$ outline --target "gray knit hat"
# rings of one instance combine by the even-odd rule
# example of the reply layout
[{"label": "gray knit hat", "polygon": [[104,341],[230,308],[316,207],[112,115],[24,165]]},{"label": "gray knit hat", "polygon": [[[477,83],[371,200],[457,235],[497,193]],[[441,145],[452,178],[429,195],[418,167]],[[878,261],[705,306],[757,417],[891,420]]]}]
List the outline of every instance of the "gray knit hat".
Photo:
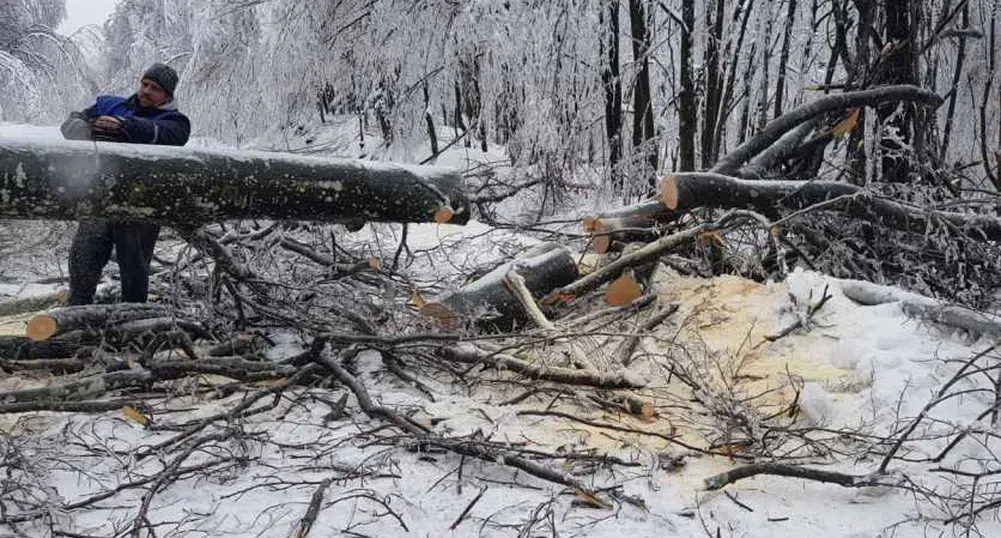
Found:
[{"label": "gray knit hat", "polygon": [[179,80],[178,75],[174,69],[167,65],[160,63],[155,63],[143,74],[142,78],[150,80],[158,85],[165,91],[168,96],[172,98]]}]

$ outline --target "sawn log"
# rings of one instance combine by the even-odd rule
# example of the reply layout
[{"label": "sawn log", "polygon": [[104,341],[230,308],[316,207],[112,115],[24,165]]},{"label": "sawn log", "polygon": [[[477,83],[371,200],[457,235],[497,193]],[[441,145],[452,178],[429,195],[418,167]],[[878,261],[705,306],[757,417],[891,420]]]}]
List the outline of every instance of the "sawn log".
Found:
[{"label": "sawn log", "polygon": [[525,312],[517,298],[505,287],[503,281],[508,272],[515,271],[525,279],[526,286],[536,299],[553,289],[566,285],[576,280],[579,274],[577,265],[569,250],[555,243],[542,243],[510,262],[501,265],[480,278],[452,292],[446,293],[432,301],[426,303],[419,309],[422,315],[436,318],[449,323],[471,321],[482,326],[492,326],[505,330],[510,329],[513,323],[527,321]]},{"label": "sawn log", "polygon": [[365,222],[431,222],[463,224],[469,220],[469,204],[460,174],[444,168],[395,165],[369,161],[308,157],[276,152],[212,150],[162,146],[9,137],[0,139],[0,218],[70,220],[88,216],[192,226],[233,219],[260,218],[350,223]]}]

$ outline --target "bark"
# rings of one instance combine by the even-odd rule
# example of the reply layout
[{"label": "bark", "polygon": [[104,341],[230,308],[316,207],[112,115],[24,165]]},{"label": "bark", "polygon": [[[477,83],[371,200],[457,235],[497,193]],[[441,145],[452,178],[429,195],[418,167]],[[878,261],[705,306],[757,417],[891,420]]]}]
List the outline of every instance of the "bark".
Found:
[{"label": "bark", "polygon": [[872,196],[864,190],[851,184],[828,181],[745,180],[711,173],[687,173],[666,177],[662,184],[662,199],[668,208],[678,211],[687,211],[698,207],[717,208],[752,208],[764,213],[773,208],[798,210],[825,203],[824,210],[835,208],[851,216],[900,230],[924,235],[931,226],[942,223],[974,239],[996,241],[1001,239],[1001,218],[978,214],[927,210]]},{"label": "bark", "polygon": [[681,92],[679,96],[679,146],[680,156],[679,171],[695,171],[695,141],[697,128],[696,113],[696,99],[693,72],[693,34],[695,22],[695,0],[682,0],[682,14],[683,24],[681,40],[681,59],[680,75]]},{"label": "bark", "polygon": [[536,299],[551,290],[575,280],[579,274],[576,262],[569,250],[555,243],[543,243],[514,260],[501,265],[475,281],[425,304],[420,309],[421,315],[435,317],[449,324],[462,321],[470,321],[485,327],[508,330],[517,322],[526,322],[525,312],[517,298],[504,286],[503,279],[512,270],[522,275],[526,281],[526,285]]},{"label": "bark", "polygon": [[438,168],[393,165],[369,162],[309,157],[267,152],[210,150],[125,144],[4,138],[0,143],[0,218],[72,220],[85,215],[127,220],[142,220],[189,227],[231,219],[262,218],[335,222],[370,221],[393,222],[448,222],[461,225],[469,219],[468,201],[458,174]]},{"label": "bark", "polygon": [[804,122],[826,113],[861,106],[872,106],[891,101],[912,101],[934,106],[940,105],[942,100],[936,93],[913,86],[902,85],[882,87],[874,89],[825,96],[812,102],[803,105],[770,122],[760,133],[720,159],[711,171],[722,174],[733,174],[746,162],[772,145],[788,132]]},{"label": "bark", "polygon": [[[653,259],[643,263],[637,264],[624,269],[616,280],[611,282],[606,289],[605,298],[606,304],[612,307],[618,307],[632,304],[650,291],[653,276],[659,266],[658,259]],[[621,248],[621,258],[627,258],[645,247],[646,243],[628,243]]]}]

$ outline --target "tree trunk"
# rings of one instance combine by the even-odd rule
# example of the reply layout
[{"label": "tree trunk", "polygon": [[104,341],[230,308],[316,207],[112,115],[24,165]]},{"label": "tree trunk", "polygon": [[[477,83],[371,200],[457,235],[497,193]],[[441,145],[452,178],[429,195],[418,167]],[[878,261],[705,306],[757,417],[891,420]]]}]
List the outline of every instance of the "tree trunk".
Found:
[{"label": "tree trunk", "polygon": [[425,120],[431,147],[431,154],[436,157],[439,153],[437,136],[433,120],[431,113],[429,91],[426,82],[423,86],[423,90],[425,109]]},{"label": "tree trunk", "polygon": [[503,281],[508,272],[514,270],[524,277],[526,285],[536,299],[553,289],[567,284],[575,280],[579,274],[576,262],[569,250],[555,243],[543,243],[533,248],[513,261],[501,265],[475,281],[425,304],[419,309],[422,315],[437,318],[449,325],[457,323],[472,322],[483,327],[505,331],[513,329],[514,324],[527,321],[525,312],[517,298],[504,286]]},{"label": "tree trunk", "polygon": [[656,176],[658,168],[657,148],[656,144],[647,145],[646,142],[654,139],[654,128],[649,69],[650,34],[646,18],[646,13],[643,0],[630,0],[630,16],[633,54],[634,60],[639,67],[634,92],[634,112],[633,131],[632,135],[634,148],[641,149],[646,155],[646,160],[651,169],[643,174],[648,178],[648,186],[650,191],[656,190]]},{"label": "tree trunk", "polygon": [[695,22],[695,0],[682,0],[682,12],[683,26],[681,40],[681,59],[680,74],[681,92],[679,96],[679,138],[680,160],[679,171],[695,171],[696,113],[696,104],[695,87],[693,77],[693,34]]},{"label": "tree trunk", "polygon": [[774,117],[779,117],[783,111],[783,107],[785,84],[790,45],[795,18],[797,4],[797,0],[788,0],[788,11],[786,20],[786,24],[778,69],[774,108]]},{"label": "tree trunk", "polygon": [[[878,82],[882,84],[915,84],[916,76],[914,67],[915,51],[911,28],[911,0],[886,0],[882,5],[884,9],[886,53],[881,59],[881,66],[885,68]],[[893,155],[902,151],[915,140],[914,124],[915,114],[913,108],[904,104],[904,115],[894,115],[898,104],[888,104],[876,108],[882,125],[893,127],[897,132],[897,137],[891,138],[886,137],[882,141],[884,156],[882,160],[883,180],[890,182],[905,183],[910,180],[910,160],[908,155]]]},{"label": "tree trunk", "polygon": [[720,63],[720,45],[723,41],[723,28],[725,0],[717,0],[715,4],[715,10],[706,5],[706,28],[711,28],[711,33],[707,42],[704,57],[706,88],[703,103],[703,126],[701,134],[702,168],[707,170],[715,162],[717,147],[714,138],[716,134],[716,122],[721,120],[719,113],[722,97],[724,77],[721,72]]},{"label": "tree trunk", "polygon": [[726,127],[726,121],[731,112],[731,103],[737,81],[737,69],[740,63],[738,54],[731,54],[732,51],[741,51],[746,36],[748,23],[753,10],[754,0],[744,0],[735,11],[733,21],[735,25],[740,18],[740,29],[736,42],[730,41],[728,45],[727,52],[724,56],[730,63],[714,125],[711,150],[712,158],[711,163],[715,163],[722,145],[723,137]]},{"label": "tree trunk", "polygon": [[[955,64],[949,98],[939,157],[940,161],[946,162],[951,133],[957,100],[960,92],[959,87],[964,66],[966,51],[966,40],[965,36],[959,36],[958,48],[955,60]],[[968,4],[963,6],[961,27],[966,28],[970,25]]]},{"label": "tree trunk", "polygon": [[0,218],[72,220],[84,216],[150,221],[185,227],[231,219],[262,218],[333,222],[448,222],[462,225],[469,220],[468,200],[458,174],[440,168],[392,165],[370,162],[297,156],[279,153],[209,150],[110,143],[7,138],[0,140]]},{"label": "tree trunk", "polygon": [[602,42],[604,56],[602,60],[603,66],[601,75],[605,98],[605,127],[607,140],[609,147],[609,168],[611,172],[611,180],[613,187],[620,190],[623,186],[618,168],[622,155],[622,89],[619,58],[619,5],[618,0],[606,0],[606,7],[599,12],[605,20],[604,38]]}]

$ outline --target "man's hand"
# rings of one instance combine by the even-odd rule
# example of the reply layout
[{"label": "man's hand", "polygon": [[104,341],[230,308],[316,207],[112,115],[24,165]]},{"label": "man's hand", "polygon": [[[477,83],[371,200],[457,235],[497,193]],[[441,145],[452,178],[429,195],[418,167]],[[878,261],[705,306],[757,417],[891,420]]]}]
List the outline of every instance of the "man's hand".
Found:
[{"label": "man's hand", "polygon": [[118,118],[110,116],[100,116],[92,121],[92,127],[94,130],[106,132],[118,132],[122,127],[122,122]]}]

